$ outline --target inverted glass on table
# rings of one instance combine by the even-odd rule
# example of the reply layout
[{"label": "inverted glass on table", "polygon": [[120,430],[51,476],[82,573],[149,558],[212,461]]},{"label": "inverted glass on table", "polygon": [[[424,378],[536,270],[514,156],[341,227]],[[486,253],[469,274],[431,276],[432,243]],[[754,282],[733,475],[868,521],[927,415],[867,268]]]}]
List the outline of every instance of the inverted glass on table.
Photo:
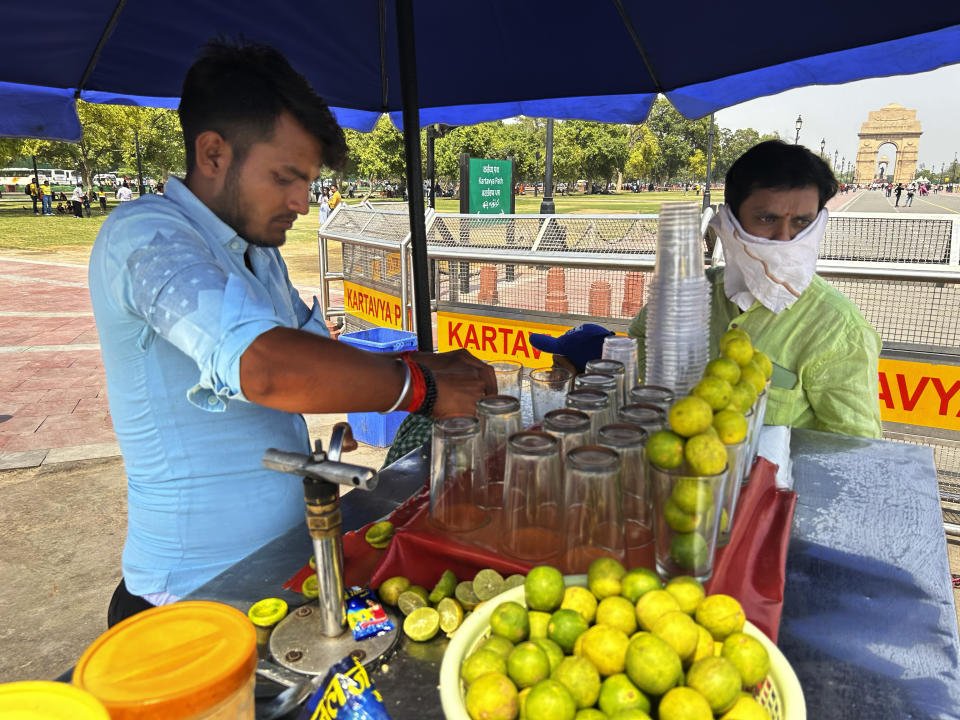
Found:
[{"label": "inverted glass on table", "polygon": [[565,458],[563,532],[564,550],[562,568],[565,573],[585,573],[593,561],[601,557],[611,557],[622,563],[625,559],[625,540],[623,514],[623,494],[621,478],[621,461],[619,455],[610,448],[598,446],[584,446],[570,451]]},{"label": "inverted glass on table", "polygon": [[489,514],[486,508],[486,489],[478,469],[480,462],[480,421],[474,416],[453,416],[436,420],[433,425],[431,444],[430,510],[429,516],[432,523],[449,532],[467,532],[483,526],[489,521]]},{"label": "inverted glass on table", "polygon": [[509,437],[507,449],[502,522],[501,527],[500,548],[505,554],[531,562],[547,562],[555,559],[560,555],[563,502],[563,485],[558,440],[543,432],[519,432]]},{"label": "inverted glass on table", "polygon": [[571,389],[571,382],[574,374],[565,368],[557,367],[533,369],[528,376],[534,422],[541,422],[546,414],[552,410],[563,408],[567,392]]}]

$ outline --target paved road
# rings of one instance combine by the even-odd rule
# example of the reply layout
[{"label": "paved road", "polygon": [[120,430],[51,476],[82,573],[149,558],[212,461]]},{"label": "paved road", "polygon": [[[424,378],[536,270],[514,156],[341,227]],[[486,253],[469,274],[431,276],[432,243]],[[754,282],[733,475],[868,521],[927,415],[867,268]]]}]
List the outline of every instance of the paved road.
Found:
[{"label": "paved road", "polygon": [[940,193],[928,195],[922,198],[917,194],[911,207],[905,207],[906,193],[902,195],[899,208],[894,205],[896,199],[893,195],[888,199],[882,191],[863,190],[856,193],[850,193],[838,196],[827,205],[834,212],[906,213],[943,214],[960,214],[960,193]]},{"label": "paved road", "polygon": [[[99,342],[87,287],[87,268],[85,264],[23,258],[0,255],[0,470],[35,467],[40,465],[118,456],[119,452],[109,412]],[[327,440],[332,423],[344,419],[341,415],[307,416],[312,437]],[[367,448],[363,458],[355,454],[354,461],[379,466],[386,451],[378,448]],[[308,304],[317,289],[302,287]]]}]

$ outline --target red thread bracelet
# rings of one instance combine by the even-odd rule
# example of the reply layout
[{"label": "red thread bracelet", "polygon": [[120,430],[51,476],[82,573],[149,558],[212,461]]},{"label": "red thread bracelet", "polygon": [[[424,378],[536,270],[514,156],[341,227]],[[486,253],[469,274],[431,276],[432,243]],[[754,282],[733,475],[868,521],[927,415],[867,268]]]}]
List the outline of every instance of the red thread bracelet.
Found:
[{"label": "red thread bracelet", "polygon": [[423,373],[419,365],[411,360],[408,353],[401,353],[400,356],[407,366],[411,374],[411,378],[412,390],[410,403],[406,409],[407,412],[414,412],[421,407],[426,397],[426,383],[424,379]]}]

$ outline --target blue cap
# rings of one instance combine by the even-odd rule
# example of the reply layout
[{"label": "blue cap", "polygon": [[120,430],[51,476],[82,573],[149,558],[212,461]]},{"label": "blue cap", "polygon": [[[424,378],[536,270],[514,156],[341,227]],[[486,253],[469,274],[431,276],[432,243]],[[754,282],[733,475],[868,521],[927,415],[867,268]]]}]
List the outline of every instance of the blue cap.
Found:
[{"label": "blue cap", "polygon": [[596,324],[587,323],[572,329],[558,337],[543,334],[531,333],[529,337],[533,347],[544,352],[566,356],[582,373],[587,362],[602,357],[603,339],[616,333]]}]

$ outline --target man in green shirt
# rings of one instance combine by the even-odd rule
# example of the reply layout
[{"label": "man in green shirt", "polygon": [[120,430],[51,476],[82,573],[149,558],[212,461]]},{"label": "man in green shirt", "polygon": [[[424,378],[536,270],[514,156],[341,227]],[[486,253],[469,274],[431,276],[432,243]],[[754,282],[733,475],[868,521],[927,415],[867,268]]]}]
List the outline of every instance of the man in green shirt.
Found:
[{"label": "man in green shirt", "polygon": [[[816,258],[827,220],[826,202],[837,192],[838,184],[826,163],[802,146],[770,141],[755,146],[737,160],[726,175],[725,204],[711,223],[723,244],[726,266],[706,271],[711,285],[711,315],[710,342],[712,357],[716,357],[719,339],[728,329],[739,327],[748,332],[755,347],[767,354],[775,365],[764,422],[769,425],[784,425],[875,438],[882,436],[878,394],[878,361],[881,345],[879,337],[850,300],[815,274]],[[646,315],[643,308],[630,326],[629,334],[637,339],[641,378],[644,372]]]}]

